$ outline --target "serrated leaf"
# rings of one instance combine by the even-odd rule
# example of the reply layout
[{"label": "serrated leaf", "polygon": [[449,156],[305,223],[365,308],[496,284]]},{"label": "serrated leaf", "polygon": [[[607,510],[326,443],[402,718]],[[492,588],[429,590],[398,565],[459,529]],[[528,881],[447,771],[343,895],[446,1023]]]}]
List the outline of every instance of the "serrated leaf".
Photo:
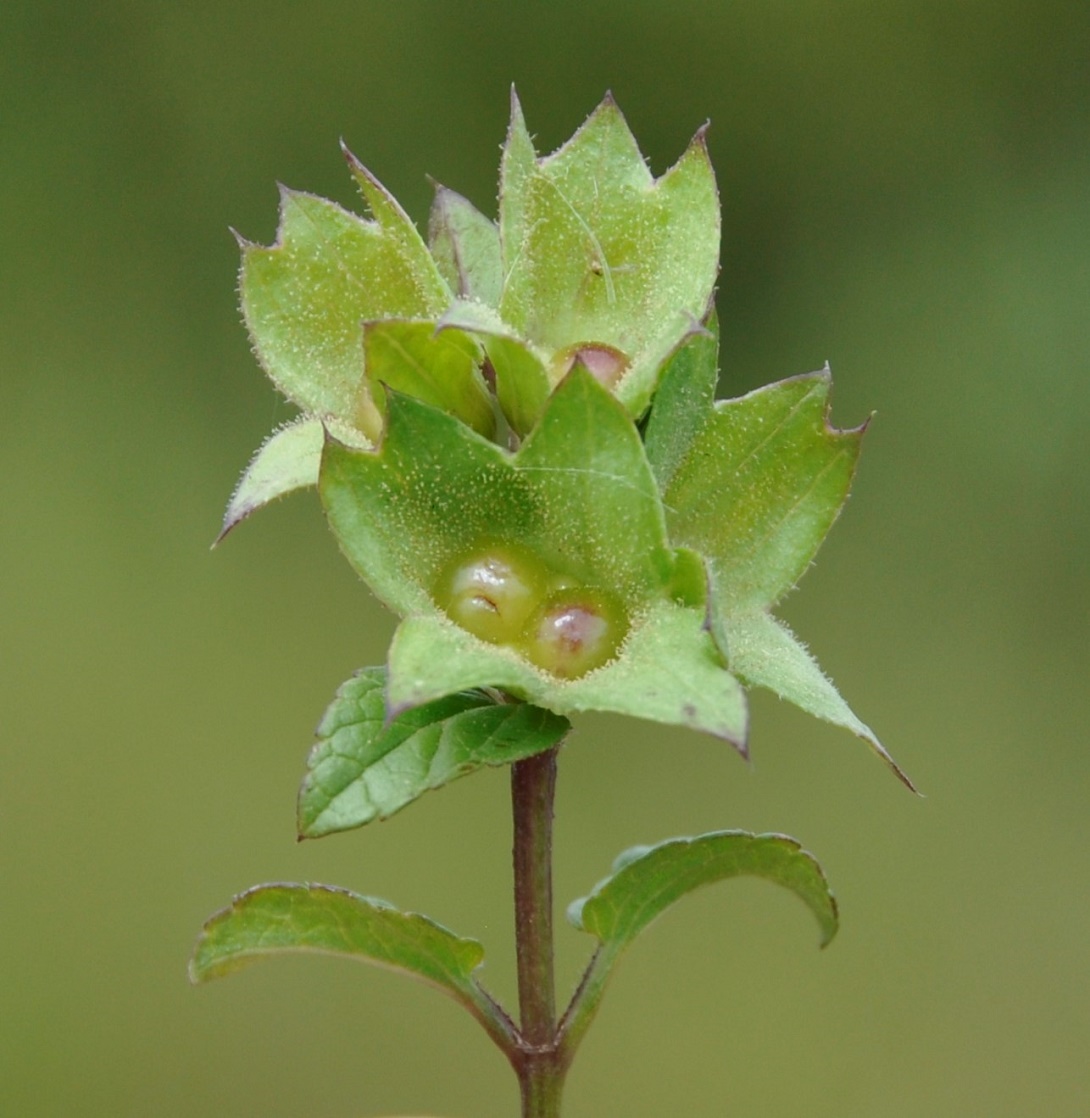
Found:
[{"label": "serrated leaf", "polygon": [[477,343],[465,333],[454,329],[436,330],[435,322],[391,320],[364,323],[364,354],[368,387],[380,413],[385,412],[385,387],[412,396],[457,417],[488,439],[495,433],[495,417],[490,394],[479,372],[479,364],[483,355]]},{"label": "serrated leaf", "polygon": [[275,384],[306,412],[356,425],[363,371],[362,322],[386,318],[436,318],[452,298],[420,236],[393,199],[353,160],[354,170],[376,219],[362,219],[323,199],[283,188],[277,240],[270,248],[244,243],[240,286],[244,316],[260,360]]},{"label": "serrated leaf", "polygon": [[624,356],[610,378],[631,416],[644,412],[666,358],[706,312],[718,269],[719,209],[715,181],[701,131],[675,166],[657,180],[652,177],[616,104],[608,96],[579,130],[554,156],[536,158],[518,103],[514,100],[501,177],[500,215],[505,281],[499,308],[502,318],[532,344],[549,354],[550,373],[555,381],[583,347],[605,347]]},{"label": "serrated leaf", "polygon": [[329,886],[294,884],[256,886],[235,898],[232,904],[209,919],[198,938],[190,965],[191,981],[200,982],[227,975],[261,958],[297,952],[338,955],[403,972],[423,980],[463,1000],[476,999],[471,976],[483,961],[484,951],[477,941],[460,937],[425,916],[400,912],[386,902]]},{"label": "serrated leaf", "polygon": [[699,887],[739,876],[755,876],[780,885],[795,893],[810,909],[820,925],[822,947],[834,937],[838,921],[836,903],[818,863],[794,839],[774,834],[756,835],[739,831],[722,831],[691,838],[672,839],[652,847],[637,848],[619,856],[612,875],[599,883],[589,897],[574,902],[567,913],[574,926],[597,937],[614,955],[629,945],[638,934],[675,902]]},{"label": "serrated leaf", "polygon": [[747,685],[765,687],[814,716],[848,729],[866,742],[872,749],[913,792],[915,786],[882,745],[873,731],[856,716],[810,654],[787,626],[764,611],[730,615],[722,617],[729,654],[729,666]]},{"label": "serrated leaf", "polygon": [[463,196],[437,183],[429,221],[429,248],[443,277],[452,291],[461,298],[478,300],[491,307],[497,306],[502,289],[503,269],[498,226],[479,211]]},{"label": "serrated leaf", "polygon": [[570,728],[567,720],[529,704],[499,704],[480,692],[460,692],[387,719],[385,669],[370,667],[343,684],[317,730],[318,743],[311,752],[298,803],[299,837],[314,838],[384,819],[423,795],[479,768],[512,763],[554,746]]},{"label": "serrated leaf", "polygon": [[703,553],[712,563],[725,614],[767,607],[783,596],[803,574],[846,500],[858,456],[862,429],[838,432],[827,423],[830,376],[827,370],[771,384],[738,399],[720,401],[673,470],[663,493],[672,541]]}]

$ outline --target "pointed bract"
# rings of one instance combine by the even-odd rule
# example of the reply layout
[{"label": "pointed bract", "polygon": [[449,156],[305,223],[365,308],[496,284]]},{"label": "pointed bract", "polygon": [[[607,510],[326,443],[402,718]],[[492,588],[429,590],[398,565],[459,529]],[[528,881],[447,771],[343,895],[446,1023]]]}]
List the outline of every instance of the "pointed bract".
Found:
[{"label": "pointed bract", "polygon": [[[217,544],[240,522],[253,512],[274,500],[295,490],[317,484],[325,433],[322,421],[307,417],[302,417],[270,434],[255,454],[235,489],[227,508]],[[369,443],[357,431],[327,420],[341,440],[360,449],[369,449]]]},{"label": "pointed bract", "polygon": [[551,380],[558,382],[583,348],[604,347],[620,355],[615,380],[617,394],[633,417],[646,410],[664,361],[708,308],[718,269],[719,207],[714,177],[701,132],[675,166],[657,181],[652,177],[616,104],[608,97],[569,141],[550,157],[536,158],[516,100],[501,177],[500,215],[505,282],[499,309],[503,321],[547,355]]},{"label": "pointed bract", "polygon": [[827,422],[831,378],[827,370],[765,386],[737,399],[720,401],[691,441],[687,453],[676,462],[664,490],[672,540],[701,552],[711,561],[728,612],[771,606],[792,588],[805,571],[846,500],[857,461],[862,430],[836,431]]},{"label": "pointed bract", "polygon": [[271,247],[245,246],[240,281],[243,313],[258,356],[273,382],[305,412],[355,425],[363,374],[362,322],[386,318],[435,318],[445,310],[451,296],[422,240],[394,202],[371,178],[364,178],[376,220],[362,219],[323,199],[285,189],[282,193],[280,222],[276,241]]},{"label": "pointed bract", "polygon": [[498,306],[503,284],[503,269],[498,226],[461,195],[437,183],[429,222],[429,248],[440,272],[453,293],[461,298],[477,300],[491,307]]},{"label": "pointed bract", "polygon": [[864,741],[911,791],[916,792],[916,786],[885,749],[873,731],[856,716],[804,646],[782,622],[763,611],[722,616],[730,667],[748,686],[763,686],[808,713],[849,730]]}]

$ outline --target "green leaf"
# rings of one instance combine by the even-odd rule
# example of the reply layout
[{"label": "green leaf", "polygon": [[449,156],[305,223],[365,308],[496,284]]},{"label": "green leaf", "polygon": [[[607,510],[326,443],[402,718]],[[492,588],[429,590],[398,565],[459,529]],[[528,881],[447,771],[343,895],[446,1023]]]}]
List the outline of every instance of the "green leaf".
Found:
[{"label": "green leaf", "polygon": [[720,656],[704,627],[701,611],[662,600],[635,617],[619,656],[599,669],[576,679],[559,679],[536,668],[511,649],[484,642],[437,613],[410,617],[400,624],[390,649],[388,699],[393,710],[403,710],[452,692],[478,686],[497,686],[524,700],[563,715],[594,711],[618,713],[666,724],[679,725],[724,739],[745,755],[747,707],[742,685],[723,667]]},{"label": "green leaf", "polygon": [[484,951],[477,941],[459,937],[426,917],[398,911],[386,902],[323,885],[277,884],[256,887],[236,897],[231,905],[209,919],[199,936],[190,965],[191,981],[200,982],[227,975],[261,958],[291,953],[311,953],[343,956],[410,974],[462,999],[471,995],[472,975],[483,961]]},{"label": "green leaf", "polygon": [[671,539],[704,554],[711,562],[725,614],[770,606],[791,588],[804,572],[846,500],[858,456],[862,430],[836,431],[827,422],[830,377],[828,370],[771,384],[738,399],[720,401],[679,462],[675,460],[664,493]]},{"label": "green leaf", "polygon": [[437,183],[429,223],[429,248],[443,277],[452,291],[461,298],[478,300],[491,307],[498,305],[502,288],[503,274],[499,230],[496,224],[481,213],[463,196]]},{"label": "green leaf", "polygon": [[806,649],[784,624],[763,611],[723,616],[730,667],[747,685],[765,687],[814,716],[846,728],[864,740],[872,749],[912,791],[917,791],[913,783],[888,753],[872,730],[855,715]]},{"label": "green leaf", "polygon": [[495,417],[490,394],[479,372],[479,364],[483,356],[477,343],[465,333],[450,328],[437,333],[435,322],[384,320],[364,324],[364,350],[367,381],[373,399],[382,413],[385,409],[385,387],[414,397],[454,415],[488,439],[495,433]]},{"label": "green leaf", "polygon": [[657,180],[652,177],[616,104],[608,96],[567,144],[548,158],[537,159],[516,99],[501,174],[500,215],[505,282],[499,306],[501,317],[532,344],[548,354],[552,380],[564,374],[581,349],[604,347],[623,356],[609,377],[631,416],[645,411],[665,360],[707,310],[718,270],[719,198],[701,130],[676,165]]},{"label": "green leaf", "polygon": [[570,728],[567,720],[525,703],[499,704],[482,692],[460,692],[386,719],[386,670],[372,667],[357,674],[340,688],[317,730],[318,742],[310,754],[298,802],[299,837],[314,838],[387,818],[423,794],[482,767],[509,764],[554,746]]},{"label": "green leaf", "polygon": [[512,87],[510,101],[510,121],[501,159],[499,198],[499,221],[502,256],[507,268],[516,259],[526,238],[528,223],[525,208],[527,185],[537,168],[537,156],[516,92]]},{"label": "green leaf", "polygon": [[691,838],[672,839],[652,847],[634,848],[618,857],[612,875],[598,884],[589,897],[574,902],[567,913],[574,926],[595,936],[615,955],[629,945],[643,929],[675,902],[701,886],[740,876],[755,876],[780,885],[795,893],[813,913],[821,930],[822,947],[834,937],[838,923],[836,903],[818,863],[795,840],[776,834],[756,835],[739,831],[722,831]]},{"label": "green leaf", "polygon": [[317,483],[325,434],[320,420],[303,417],[272,433],[257,451],[240,480],[229,502],[217,543],[236,525],[259,508],[294,490]]},{"label": "green leaf", "polygon": [[774,834],[756,835],[739,831],[722,831],[691,838],[675,838],[655,846],[631,848],[616,859],[612,874],[597,885],[589,897],[575,901],[568,909],[568,919],[577,928],[595,936],[601,942],[561,1022],[563,1058],[570,1061],[595,1016],[618,958],[639,934],[673,904],[699,887],[740,876],[755,876],[792,890],[808,907],[819,923],[822,947],[830,943],[838,927],[837,905],[818,863],[791,838]]},{"label": "green leaf", "polygon": [[[221,531],[215,542],[219,543],[236,525],[255,511],[279,497],[297,489],[317,484],[325,433],[322,421],[304,416],[280,428],[270,435],[255,454],[239,482],[227,507]],[[341,440],[360,449],[368,449],[371,445],[360,433],[333,421],[331,425]]]},{"label": "green leaf", "polygon": [[858,457],[863,429],[839,432],[828,424],[831,379],[828,370],[779,382],[708,408],[712,356],[709,339],[694,339],[677,353],[648,420],[647,452],[661,484],[672,542],[689,546],[707,558],[710,576],[708,628],[729,666],[748,686],[764,686],[811,714],[851,730],[866,742],[911,790],[915,788],[871,731],[853,713],[799,641],[767,611],[803,574],[846,501]]},{"label": "green leaf", "polygon": [[509,1052],[514,1044],[514,1030],[505,1014],[480,987],[473,974],[483,962],[484,950],[478,941],[460,937],[425,916],[398,911],[386,902],[324,885],[276,884],[255,887],[236,897],[231,905],[208,919],[198,938],[189,966],[190,981],[200,983],[232,973],[259,959],[288,954],[334,955],[397,971],[422,980],[452,996],[478,1019],[499,1046]]},{"label": "green leaf", "polygon": [[357,427],[363,374],[362,323],[383,318],[436,318],[452,298],[420,236],[399,206],[350,155],[350,162],[376,220],[364,220],[323,199],[282,188],[278,240],[269,248],[244,242],[240,285],[243,313],[260,360],[276,386],[305,411],[321,417],[332,416]]}]

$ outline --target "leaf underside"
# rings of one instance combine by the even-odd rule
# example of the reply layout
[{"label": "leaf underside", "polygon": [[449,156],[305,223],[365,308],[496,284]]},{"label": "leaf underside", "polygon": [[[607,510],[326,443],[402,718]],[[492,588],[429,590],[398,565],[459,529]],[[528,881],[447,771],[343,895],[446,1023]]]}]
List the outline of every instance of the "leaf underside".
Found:
[{"label": "leaf underside", "polygon": [[351,958],[415,976],[463,1000],[473,996],[471,975],[483,960],[483,947],[474,940],[461,938],[426,917],[400,912],[387,903],[323,885],[277,884],[256,887],[236,897],[232,905],[208,919],[198,939],[190,965],[190,980],[199,983],[228,974],[261,958],[292,953],[330,954]]},{"label": "leaf underside", "polygon": [[822,947],[831,941],[838,927],[837,905],[817,861],[793,839],[775,834],[756,835],[738,831],[723,831],[690,838],[672,839],[652,847],[635,848],[618,857],[613,874],[600,883],[590,895],[569,907],[569,919],[578,928],[596,936],[611,953],[620,953],[638,934],[675,902],[701,886],[740,876],[754,876],[785,887],[805,903],[819,923]]}]

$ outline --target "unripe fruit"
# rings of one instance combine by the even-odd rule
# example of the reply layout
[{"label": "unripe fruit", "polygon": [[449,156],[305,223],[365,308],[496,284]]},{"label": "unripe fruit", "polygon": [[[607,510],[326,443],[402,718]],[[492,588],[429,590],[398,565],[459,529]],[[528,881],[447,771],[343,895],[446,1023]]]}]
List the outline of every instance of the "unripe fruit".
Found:
[{"label": "unripe fruit", "polygon": [[577,678],[603,665],[613,658],[628,629],[627,616],[616,601],[604,593],[587,588],[570,588],[552,593],[529,624],[522,650],[531,662],[554,675],[566,679]]},{"label": "unripe fruit", "polygon": [[437,603],[455,623],[483,640],[497,644],[514,644],[520,637],[547,589],[548,573],[540,562],[511,548],[500,545],[481,549],[468,560],[459,560],[446,569],[438,581],[434,596]]}]

